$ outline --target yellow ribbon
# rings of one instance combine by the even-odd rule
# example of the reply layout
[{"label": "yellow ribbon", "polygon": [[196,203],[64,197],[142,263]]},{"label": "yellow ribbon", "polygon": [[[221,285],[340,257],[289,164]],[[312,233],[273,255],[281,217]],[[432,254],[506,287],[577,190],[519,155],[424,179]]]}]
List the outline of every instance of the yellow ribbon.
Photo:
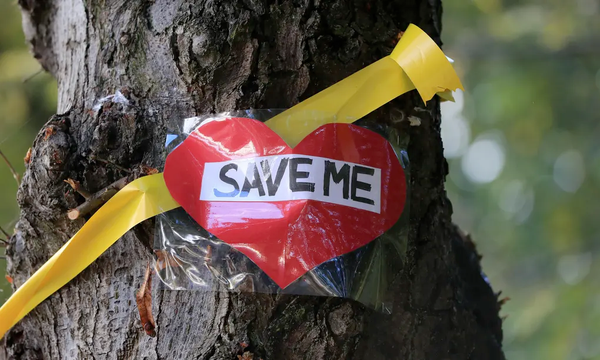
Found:
[{"label": "yellow ribbon", "polygon": [[346,78],[273,118],[267,121],[267,125],[282,137],[292,147],[321,125],[334,122],[343,123],[352,123],[399,96],[416,88],[425,103],[438,93],[445,99],[452,99],[450,92],[463,86],[448,59],[433,40],[417,26],[411,23],[391,54]]},{"label": "yellow ribbon", "polygon": [[[281,136],[289,145],[294,146],[303,138],[323,124],[335,122],[352,123],[400,95],[416,88],[425,102],[438,93],[448,100],[449,91],[462,87],[457,75],[446,57],[429,36],[416,26],[410,25],[391,55],[384,58],[339,82],[266,122],[268,126]],[[0,309],[0,337],[40,303],[70,281],[94,261],[129,230],[137,224],[156,215],[179,207],[168,191],[161,173],[140,178],[127,185],[98,210],[76,234],[17,290]]]},{"label": "yellow ribbon", "polygon": [[139,223],[158,214],[174,209],[180,206],[171,196],[164,182],[162,174],[156,174],[137,179],[126,186],[101,207],[74,236],[19,288],[0,309],[0,333],[3,337],[5,332],[45,299],[63,286],[88,266],[129,230]]}]

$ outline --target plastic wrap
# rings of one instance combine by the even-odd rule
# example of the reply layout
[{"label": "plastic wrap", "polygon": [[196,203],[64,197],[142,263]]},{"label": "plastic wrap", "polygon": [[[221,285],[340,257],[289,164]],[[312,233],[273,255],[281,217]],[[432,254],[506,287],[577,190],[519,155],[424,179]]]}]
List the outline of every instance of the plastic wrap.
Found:
[{"label": "plastic wrap", "polygon": [[[189,118],[173,126],[167,135],[166,146],[169,157],[179,157],[166,163],[165,178],[172,195],[183,207],[158,215],[155,239],[156,273],[168,289],[183,290],[239,291],[341,297],[355,299],[370,307],[386,312],[391,311],[387,288],[393,274],[398,274],[405,257],[408,217],[407,191],[408,161],[401,137],[394,129],[366,120],[339,128],[328,129],[322,126],[306,138],[317,136],[299,155],[294,150],[303,147],[302,142],[293,149],[282,150],[285,145],[277,135],[253,124],[252,119],[264,122],[280,112],[272,110],[253,110]],[[336,190],[342,195],[338,200],[326,198],[311,200],[324,185],[319,180],[324,169],[316,169],[314,175],[307,175],[308,167],[296,164],[295,174],[299,173],[305,182],[296,182],[301,186],[311,179],[317,179],[314,191],[299,191],[294,199],[276,198],[290,189],[290,163],[310,151],[314,160],[313,168],[318,168],[319,160],[324,159],[330,164],[344,153],[346,157],[381,162],[383,169],[396,161],[401,169],[402,175],[381,180],[389,189],[381,189],[382,201],[378,209],[360,209],[355,207],[376,206],[358,195],[366,182],[359,182],[357,190],[352,188],[353,180],[370,178],[368,174],[351,175],[351,167],[339,162],[334,170],[329,172],[328,195]],[[231,185],[234,173],[225,171],[227,182],[220,185],[238,198],[213,202],[212,207],[199,209],[195,206],[206,201],[205,189],[210,173],[216,178],[220,169],[204,164],[203,171],[193,165],[207,160],[200,153],[213,152],[242,166],[249,161],[262,162],[262,167],[248,167],[236,178],[237,186]],[[212,126],[219,130],[197,136],[207,147],[194,149],[182,145],[189,135]],[[344,236],[355,238],[360,234],[359,243],[364,244],[348,252],[355,245],[348,245]],[[229,240],[224,241],[198,224],[203,222]],[[225,166],[225,170],[234,170],[224,162],[211,163]],[[247,201],[241,202],[246,181]],[[286,258],[275,256],[280,246]],[[198,223],[189,213],[200,213]],[[388,143],[392,147],[388,155],[383,154]],[[235,138],[248,140],[234,146]],[[356,198],[358,205],[343,205]],[[253,170],[260,170],[258,183]],[[377,153],[374,143],[384,149]],[[343,169],[348,169],[347,178],[343,177]],[[281,153],[288,160],[282,164]],[[363,144],[357,144],[366,136]],[[400,183],[388,182],[400,179]],[[198,189],[204,182],[203,191]],[[381,175],[386,176],[385,168]]]}]

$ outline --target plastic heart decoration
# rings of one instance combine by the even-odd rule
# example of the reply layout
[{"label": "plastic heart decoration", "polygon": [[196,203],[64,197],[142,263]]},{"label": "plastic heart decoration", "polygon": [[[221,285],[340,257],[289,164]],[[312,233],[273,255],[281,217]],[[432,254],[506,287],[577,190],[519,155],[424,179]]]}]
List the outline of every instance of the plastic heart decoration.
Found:
[{"label": "plastic heart decoration", "polygon": [[319,264],[364,246],[382,234],[397,222],[404,208],[406,197],[405,174],[395,152],[386,139],[372,131],[350,124],[331,124],[323,125],[307,136],[294,148],[289,147],[279,136],[261,122],[243,117],[205,122],[167,156],[164,174],[165,182],[173,198],[203,227],[223,241],[245,254],[283,289]]}]

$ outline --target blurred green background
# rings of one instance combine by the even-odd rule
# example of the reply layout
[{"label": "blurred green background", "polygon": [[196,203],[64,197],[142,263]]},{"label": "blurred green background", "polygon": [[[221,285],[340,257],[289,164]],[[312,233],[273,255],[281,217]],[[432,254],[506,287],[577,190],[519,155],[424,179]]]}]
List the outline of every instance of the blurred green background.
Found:
[{"label": "blurred green background", "polygon": [[[40,71],[41,67],[29,52],[21,28],[21,15],[15,1],[0,0],[0,149],[22,177],[24,170],[24,158],[38,131],[56,110],[56,100],[57,96],[56,83],[50,75]],[[4,160],[0,157],[0,227],[12,234],[18,215],[18,208],[16,200],[17,184]],[[4,302],[11,292],[10,285],[5,278],[6,262],[3,257],[0,261],[0,303]],[[4,235],[0,232],[0,239],[5,239]],[[2,247],[0,253],[5,252]]]},{"label": "blurred green background", "polygon": [[504,343],[507,359],[600,359],[600,200],[600,0],[468,0],[444,2],[444,30],[445,52],[456,61],[456,67],[465,86],[465,93],[457,97],[457,103],[443,103],[442,129],[445,151],[450,167],[447,189],[455,210],[454,221],[471,234],[483,256],[483,268],[495,290],[512,299],[503,306],[504,326]]},{"label": "blurred green background", "polygon": [[[600,359],[600,277],[594,275],[600,273],[600,226],[600,95],[600,2],[596,0],[468,0],[444,2],[444,51],[456,61],[455,66],[465,86],[465,92],[456,94],[456,103],[443,103],[442,135],[450,169],[447,188],[455,210],[454,221],[471,234],[483,256],[483,269],[495,289],[511,299],[503,306],[504,326],[504,343],[507,359]],[[28,52],[20,27],[20,14],[15,4],[2,0],[0,9],[0,147],[20,173],[24,171],[23,159],[37,132],[55,110],[56,84],[49,75],[37,71],[41,68]],[[11,232],[18,215],[15,197],[16,183],[6,165],[0,161],[0,226]],[[0,300],[4,300],[10,292],[9,284],[0,276]],[[0,260],[0,275],[5,267],[4,260]]]}]

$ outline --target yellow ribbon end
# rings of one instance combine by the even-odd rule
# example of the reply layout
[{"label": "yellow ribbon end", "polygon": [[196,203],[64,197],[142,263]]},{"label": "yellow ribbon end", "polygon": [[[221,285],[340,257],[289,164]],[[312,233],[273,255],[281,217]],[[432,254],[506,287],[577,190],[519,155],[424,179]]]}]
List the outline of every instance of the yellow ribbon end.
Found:
[{"label": "yellow ribbon end", "polygon": [[437,93],[443,93],[449,90],[464,89],[459,78],[447,57],[437,45],[425,32],[411,23],[390,56],[406,73],[425,102],[429,100]]},{"label": "yellow ribbon end", "polygon": [[302,139],[320,126],[331,122],[352,123],[399,96],[416,88],[425,103],[438,93],[443,100],[453,100],[451,90],[462,89],[462,85],[449,59],[429,36],[417,26],[411,24],[398,43],[390,56],[384,58],[357,72],[273,118],[266,123],[292,147],[299,143]]}]

